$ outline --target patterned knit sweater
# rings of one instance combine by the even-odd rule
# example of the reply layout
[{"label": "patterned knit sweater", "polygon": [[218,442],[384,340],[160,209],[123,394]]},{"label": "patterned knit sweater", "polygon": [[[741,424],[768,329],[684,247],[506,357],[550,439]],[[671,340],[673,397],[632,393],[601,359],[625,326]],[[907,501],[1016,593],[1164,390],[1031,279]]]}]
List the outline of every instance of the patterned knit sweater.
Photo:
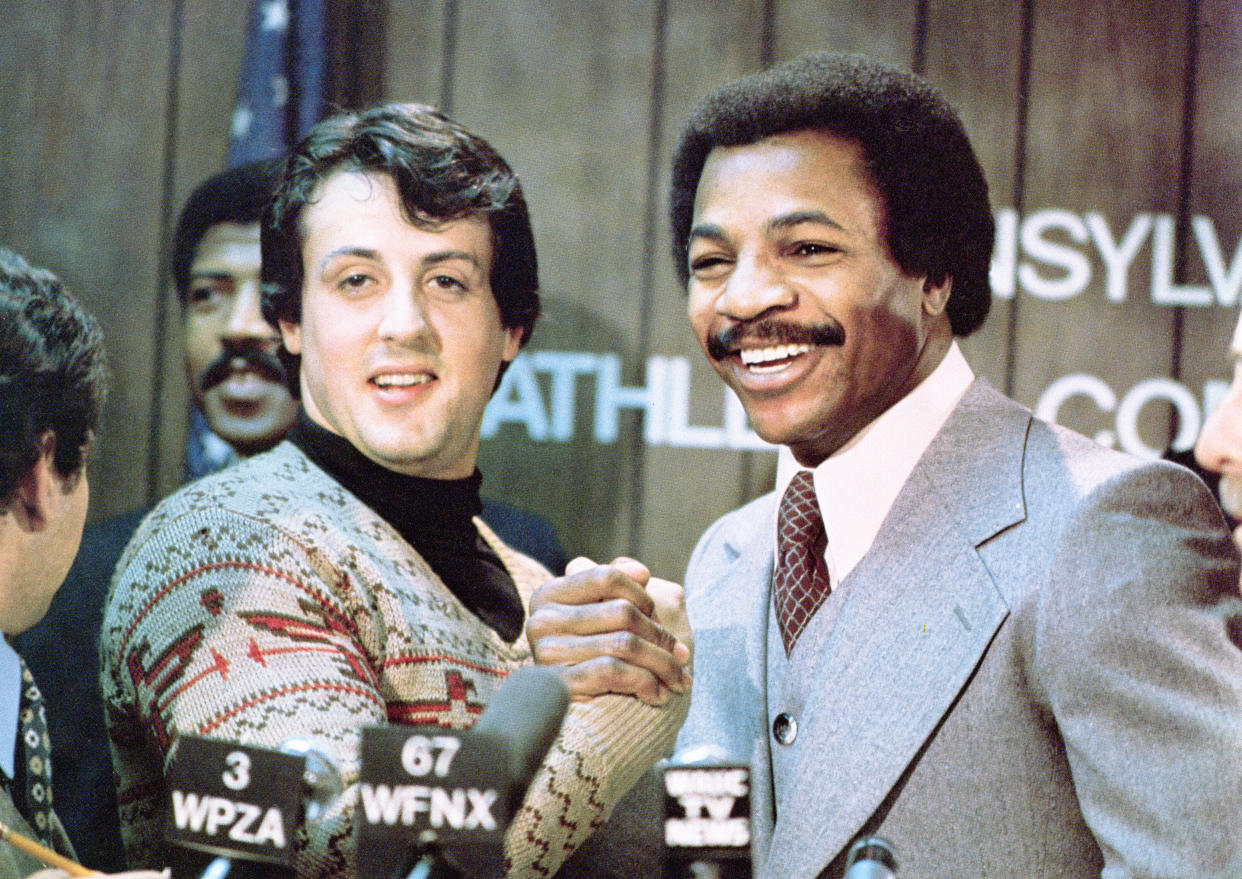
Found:
[{"label": "patterned knit sweater", "polygon": [[[361,727],[386,722],[468,728],[510,671],[532,660],[525,637],[510,645],[463,607],[417,553],[381,518],[286,441],[272,451],[186,486],[159,505],[139,528],[117,567],[106,606],[101,641],[101,681],[116,772],[124,841],[132,866],[158,866],[166,797],[162,776],[170,745],[180,731],[273,747],[292,737],[309,737],[343,772],[347,788],[330,811],[298,835],[295,864],[298,877],[355,876],[352,818],[358,799],[358,747]],[[573,703],[561,730],[505,839],[510,877],[548,876],[608,814],[616,801],[655,760],[669,752],[689,699],[677,696],[660,709],[621,695]],[[508,548],[477,518],[478,527],[512,575],[524,600],[549,575],[542,567]]]}]

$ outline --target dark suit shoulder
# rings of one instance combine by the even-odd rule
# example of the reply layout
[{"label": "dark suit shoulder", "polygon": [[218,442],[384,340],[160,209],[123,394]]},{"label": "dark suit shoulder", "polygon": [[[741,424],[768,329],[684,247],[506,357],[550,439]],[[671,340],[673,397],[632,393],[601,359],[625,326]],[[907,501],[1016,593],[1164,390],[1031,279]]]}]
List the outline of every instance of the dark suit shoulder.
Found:
[{"label": "dark suit shoulder", "polygon": [[481,517],[506,545],[538,561],[551,572],[558,575],[564,572],[568,559],[551,522],[538,514],[498,501],[484,500]]},{"label": "dark suit shoulder", "polygon": [[[45,689],[60,690],[67,684],[65,654],[79,655],[83,670],[95,669],[97,662],[97,643],[82,635],[87,632],[97,633],[102,619],[102,608],[112,574],[124,549],[148,510],[142,509],[101,520],[86,527],[79,550],[65,579],[53,598],[46,615],[33,627],[15,638],[15,646],[29,664],[38,683]],[[76,664],[68,678],[76,677]]]},{"label": "dark suit shoulder", "polygon": [[125,867],[98,676],[99,635],[104,604],[112,574],[123,551],[148,510],[142,509],[94,522],[85,529],[80,549],[66,578],[42,620],[14,641],[44,694],[53,768],[53,792],[56,811],[84,863],[112,873]]}]

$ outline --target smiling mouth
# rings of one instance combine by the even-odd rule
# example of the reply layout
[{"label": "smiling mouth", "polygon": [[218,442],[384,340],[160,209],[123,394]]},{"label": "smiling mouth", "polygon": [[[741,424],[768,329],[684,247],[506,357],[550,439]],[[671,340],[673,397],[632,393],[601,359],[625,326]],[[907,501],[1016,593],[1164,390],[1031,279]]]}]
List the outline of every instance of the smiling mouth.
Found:
[{"label": "smiling mouth", "polygon": [[427,373],[416,373],[412,374],[385,374],[373,377],[370,381],[380,389],[414,387],[432,381],[434,377]]},{"label": "smiling mouth", "polygon": [[787,344],[755,348],[740,349],[737,354],[743,366],[752,371],[760,373],[777,372],[787,367],[793,359],[812,350],[814,346],[804,343],[798,344]]},{"label": "smiling mouth", "polygon": [[843,328],[835,322],[812,326],[769,320],[764,320],[751,324],[734,324],[709,336],[706,344],[707,352],[714,360],[721,361],[736,357],[745,368],[753,372],[778,372],[799,357],[818,347],[829,347],[842,345],[846,339]]}]

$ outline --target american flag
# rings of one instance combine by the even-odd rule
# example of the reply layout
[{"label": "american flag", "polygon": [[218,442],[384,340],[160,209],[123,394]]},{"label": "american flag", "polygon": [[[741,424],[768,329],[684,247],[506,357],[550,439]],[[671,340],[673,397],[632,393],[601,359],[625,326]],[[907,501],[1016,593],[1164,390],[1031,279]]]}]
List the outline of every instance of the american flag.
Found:
[{"label": "american flag", "polygon": [[229,167],[250,161],[283,155],[324,115],[327,92],[328,49],[327,0],[251,0],[246,50],[241,69],[237,100],[233,114],[228,156]]},{"label": "american flag", "polygon": [[[246,47],[240,73],[237,97],[232,119],[227,160],[227,167],[286,154],[325,113],[328,90],[328,49],[327,0],[252,0],[249,11]],[[211,433],[202,414],[192,408],[186,446],[186,477],[192,480],[233,463],[237,458],[232,448]]]}]

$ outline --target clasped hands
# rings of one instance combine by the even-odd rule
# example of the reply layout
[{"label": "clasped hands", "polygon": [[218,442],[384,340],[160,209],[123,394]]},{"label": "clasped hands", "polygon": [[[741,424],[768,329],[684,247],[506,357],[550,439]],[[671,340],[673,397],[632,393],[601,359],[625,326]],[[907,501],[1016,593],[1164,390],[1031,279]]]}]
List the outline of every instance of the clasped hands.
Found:
[{"label": "clasped hands", "polygon": [[686,616],[683,591],[678,584],[652,577],[645,564],[623,556],[604,566],[579,556],[567,566],[565,576],[549,580],[532,594],[526,631],[536,662],[561,673],[573,699],[580,702],[605,693],[630,694],[652,706],[664,705],[673,693],[688,693],[691,682],[692,639]]}]

